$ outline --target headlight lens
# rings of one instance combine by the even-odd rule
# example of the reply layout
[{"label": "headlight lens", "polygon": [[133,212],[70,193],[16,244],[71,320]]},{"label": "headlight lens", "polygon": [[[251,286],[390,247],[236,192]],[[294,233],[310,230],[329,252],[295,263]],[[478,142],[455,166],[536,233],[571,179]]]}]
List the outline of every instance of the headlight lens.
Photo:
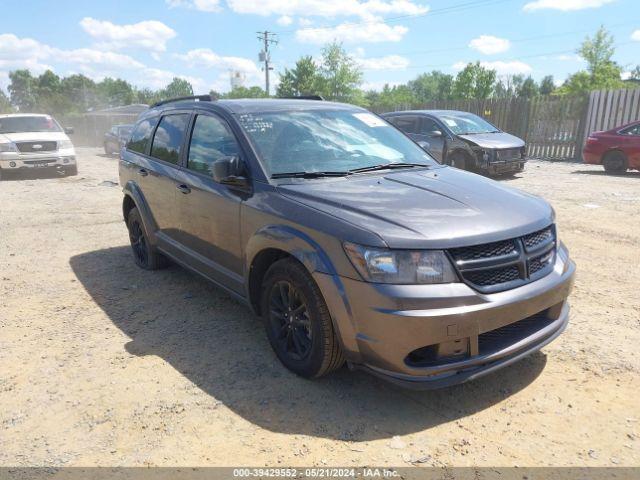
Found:
[{"label": "headlight lens", "polygon": [[58,142],[58,149],[66,149],[73,148],[73,145],[71,141],[69,140],[62,140]]},{"label": "headlight lens", "polygon": [[443,251],[435,250],[395,250],[366,247],[347,242],[344,242],[344,249],[354,266],[366,281],[377,283],[400,284],[438,284],[459,282],[458,278],[449,260]]},{"label": "headlight lens", "polygon": [[0,143],[0,152],[17,152],[17,148],[15,144],[12,142],[3,142],[5,143]]}]

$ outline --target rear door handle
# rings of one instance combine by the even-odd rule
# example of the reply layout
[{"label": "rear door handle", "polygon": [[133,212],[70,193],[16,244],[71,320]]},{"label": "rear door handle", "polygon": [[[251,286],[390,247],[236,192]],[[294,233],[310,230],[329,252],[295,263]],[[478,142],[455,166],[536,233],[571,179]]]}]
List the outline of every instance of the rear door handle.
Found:
[{"label": "rear door handle", "polygon": [[191,191],[190,187],[184,184],[179,184],[178,186],[177,184],[177,189],[183,193],[183,194],[187,194],[191,192]]},{"label": "rear door handle", "polygon": [[141,167],[138,171],[138,174],[142,176],[146,176],[148,175],[148,171],[146,169],[142,168]]}]

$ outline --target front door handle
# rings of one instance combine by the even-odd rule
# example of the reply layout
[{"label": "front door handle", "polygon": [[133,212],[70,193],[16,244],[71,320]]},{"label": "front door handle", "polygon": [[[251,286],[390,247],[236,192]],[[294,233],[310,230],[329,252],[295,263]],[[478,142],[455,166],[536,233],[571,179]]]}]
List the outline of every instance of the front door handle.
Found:
[{"label": "front door handle", "polygon": [[177,189],[183,193],[183,194],[187,194],[191,192],[191,191],[190,187],[184,184],[179,184],[178,186],[177,184]]},{"label": "front door handle", "polygon": [[138,171],[138,174],[141,176],[146,176],[148,175],[148,171],[146,169],[142,168],[141,167]]}]

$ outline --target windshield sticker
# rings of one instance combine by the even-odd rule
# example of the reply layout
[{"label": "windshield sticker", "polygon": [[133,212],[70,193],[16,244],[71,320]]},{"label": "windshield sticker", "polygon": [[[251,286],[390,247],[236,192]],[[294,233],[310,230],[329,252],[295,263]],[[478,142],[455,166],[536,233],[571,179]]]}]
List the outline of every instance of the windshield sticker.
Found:
[{"label": "windshield sticker", "polygon": [[457,125],[457,124],[454,120],[445,118],[444,120],[447,125],[451,127],[456,127]]},{"label": "windshield sticker", "polygon": [[352,115],[360,120],[370,127],[380,127],[389,126],[386,122],[381,119],[370,113],[356,113]]}]

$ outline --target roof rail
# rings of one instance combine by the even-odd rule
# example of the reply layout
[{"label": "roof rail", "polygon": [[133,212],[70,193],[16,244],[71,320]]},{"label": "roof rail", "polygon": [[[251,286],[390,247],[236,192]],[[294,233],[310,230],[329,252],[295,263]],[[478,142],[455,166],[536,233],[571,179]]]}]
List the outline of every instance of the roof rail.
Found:
[{"label": "roof rail", "polygon": [[157,102],[152,105],[151,108],[157,107],[166,104],[175,102],[188,100],[205,101],[214,101],[210,95],[197,95],[195,96],[190,96],[178,97]]},{"label": "roof rail", "polygon": [[279,98],[288,99],[311,100],[322,101],[326,100],[320,95],[302,95],[298,96],[289,96],[281,97]]}]

